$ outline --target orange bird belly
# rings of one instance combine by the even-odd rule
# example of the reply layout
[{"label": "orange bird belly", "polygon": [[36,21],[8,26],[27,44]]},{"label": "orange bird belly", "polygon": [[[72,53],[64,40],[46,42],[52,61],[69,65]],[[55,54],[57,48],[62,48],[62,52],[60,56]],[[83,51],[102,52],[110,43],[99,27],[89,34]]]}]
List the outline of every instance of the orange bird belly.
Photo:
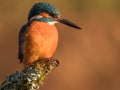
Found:
[{"label": "orange bird belly", "polygon": [[26,64],[33,62],[39,59],[49,58],[52,57],[52,56],[56,49],[58,42],[58,33],[56,27],[53,25],[49,25],[48,23],[44,22],[33,21],[29,27],[27,29],[24,34],[24,41],[22,45],[23,57],[23,63]]}]

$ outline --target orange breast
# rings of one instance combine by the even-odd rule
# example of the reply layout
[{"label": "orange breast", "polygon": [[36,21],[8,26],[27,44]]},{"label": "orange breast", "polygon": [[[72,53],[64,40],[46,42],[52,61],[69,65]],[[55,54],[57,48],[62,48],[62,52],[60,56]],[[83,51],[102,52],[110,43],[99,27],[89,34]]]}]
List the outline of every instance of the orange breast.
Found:
[{"label": "orange breast", "polygon": [[42,22],[34,21],[27,29],[24,35],[24,42],[22,46],[23,52],[23,63],[25,63],[25,64],[33,62],[39,59],[48,58],[52,57],[52,56],[56,49],[58,41],[58,33],[56,27],[53,25],[49,25],[48,23],[44,22]]}]

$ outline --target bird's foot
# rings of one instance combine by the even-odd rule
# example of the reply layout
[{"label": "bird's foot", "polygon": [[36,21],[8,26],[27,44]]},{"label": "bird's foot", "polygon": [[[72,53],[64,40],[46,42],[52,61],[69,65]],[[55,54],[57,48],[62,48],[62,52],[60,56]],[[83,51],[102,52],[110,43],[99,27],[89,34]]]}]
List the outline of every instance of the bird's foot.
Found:
[{"label": "bird's foot", "polygon": [[36,62],[40,65],[50,67],[57,67],[59,64],[59,60],[55,59],[52,57],[50,58],[46,58],[37,60]]},{"label": "bird's foot", "polygon": [[53,57],[49,57],[51,58],[44,58],[39,60],[41,60],[48,61],[53,59]]},{"label": "bird's foot", "polygon": [[53,65],[57,67],[59,64],[59,60],[55,59],[52,57],[48,58],[44,58],[43,61],[48,64],[53,64],[51,65],[55,64]]},{"label": "bird's foot", "polygon": [[31,62],[26,65],[30,66],[34,66],[33,62]]}]

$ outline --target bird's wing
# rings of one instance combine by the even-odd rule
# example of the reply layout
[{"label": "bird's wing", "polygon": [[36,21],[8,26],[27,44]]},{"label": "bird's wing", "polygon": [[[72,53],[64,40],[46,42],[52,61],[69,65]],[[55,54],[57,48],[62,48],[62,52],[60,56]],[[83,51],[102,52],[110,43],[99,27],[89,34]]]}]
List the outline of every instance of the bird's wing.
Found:
[{"label": "bird's wing", "polygon": [[19,38],[18,42],[19,40],[18,47],[18,58],[20,61],[21,64],[23,57],[22,44],[24,40],[23,37],[24,39],[24,33],[26,29],[27,25],[24,25],[21,29],[19,33],[19,35],[18,40]]}]

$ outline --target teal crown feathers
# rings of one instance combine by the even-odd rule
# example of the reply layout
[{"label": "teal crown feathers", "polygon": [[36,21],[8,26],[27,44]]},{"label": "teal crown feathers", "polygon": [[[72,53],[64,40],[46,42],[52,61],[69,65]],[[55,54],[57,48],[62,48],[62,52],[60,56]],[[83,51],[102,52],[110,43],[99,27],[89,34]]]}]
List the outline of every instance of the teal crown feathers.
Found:
[{"label": "teal crown feathers", "polygon": [[42,3],[38,3],[33,6],[30,11],[28,16],[28,20],[32,19],[30,18],[41,13],[42,12],[50,13],[49,14],[50,16],[59,15],[61,15],[59,11],[52,5],[46,2],[40,2]]}]

